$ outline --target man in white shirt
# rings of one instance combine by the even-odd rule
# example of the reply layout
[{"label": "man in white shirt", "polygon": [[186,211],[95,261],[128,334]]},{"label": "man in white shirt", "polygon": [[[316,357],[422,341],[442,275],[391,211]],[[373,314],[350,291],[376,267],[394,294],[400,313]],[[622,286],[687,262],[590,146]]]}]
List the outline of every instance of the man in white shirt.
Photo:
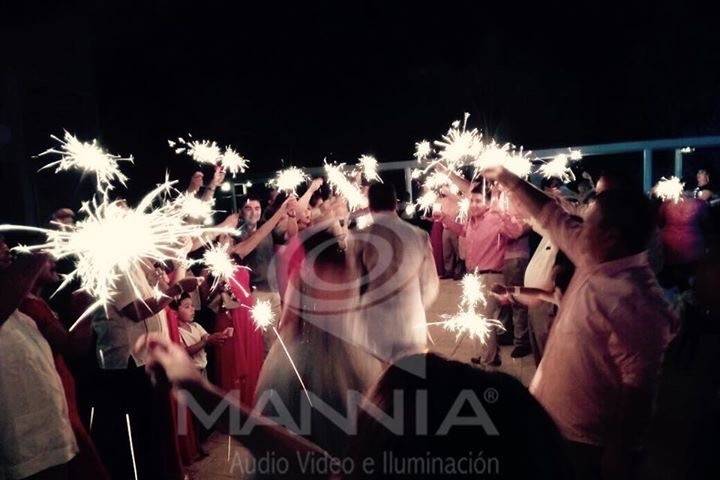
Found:
[{"label": "man in white shirt", "polygon": [[427,325],[425,311],[437,297],[439,282],[428,234],[424,231],[402,220],[396,213],[396,200],[394,188],[390,184],[373,183],[368,190],[369,205],[373,221],[372,225],[355,233],[350,240],[353,256],[366,276],[361,287],[360,314],[367,330],[365,347],[382,359],[389,362],[402,355],[424,351],[427,345]]},{"label": "man in white shirt", "polygon": [[59,478],[66,465],[79,451],[70,423],[64,390],[55,367],[50,347],[31,318],[16,310],[0,329],[0,350],[2,357],[0,364],[0,479],[22,479],[54,468]]},{"label": "man in white shirt", "polygon": [[65,393],[55,366],[50,347],[31,318],[15,310],[33,283],[46,259],[43,255],[23,256],[14,261],[4,240],[0,235],[0,480],[21,479],[40,474],[48,478],[67,478],[67,463],[77,455],[78,448],[70,423]]},{"label": "man in white shirt", "polygon": [[639,190],[604,190],[589,207],[583,221],[577,221],[548,196],[501,167],[484,173],[503,184],[526,213],[534,218],[558,248],[566,254],[577,268],[563,297],[547,343],[547,348],[529,389],[555,421],[566,440],[570,459],[579,478],[628,478],[632,467],[633,453],[641,440],[649,415],[661,359],[678,321],[666,303],[648,262],[646,249],[654,226],[649,202]]},{"label": "man in white shirt", "polygon": [[[127,276],[119,277],[113,298],[107,309],[107,320],[98,315],[93,321],[98,337],[97,344],[97,360],[103,372],[99,379],[101,396],[95,409],[95,420],[93,431],[98,449],[113,477],[121,478],[132,477],[136,467],[139,478],[156,478],[179,479],[183,477],[177,448],[169,443],[172,436],[172,428],[168,393],[155,390],[144,370],[146,351],[134,351],[134,346],[141,335],[152,332],[168,338],[168,329],[164,308],[174,297],[196,289],[201,280],[194,277],[184,278],[174,285],[164,289],[164,296],[157,299],[148,279],[152,265],[144,266],[140,261]],[[132,434],[133,450],[129,449],[128,433]]]}]

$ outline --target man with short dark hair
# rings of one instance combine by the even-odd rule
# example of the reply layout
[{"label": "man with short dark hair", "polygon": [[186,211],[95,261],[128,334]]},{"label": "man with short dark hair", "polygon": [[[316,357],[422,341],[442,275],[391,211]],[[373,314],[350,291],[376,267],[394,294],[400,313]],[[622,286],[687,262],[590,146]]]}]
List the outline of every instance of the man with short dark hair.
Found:
[{"label": "man with short dark hair", "polygon": [[677,323],[650,267],[645,249],[654,226],[649,201],[640,190],[612,189],[601,192],[588,208],[583,222],[572,218],[553,199],[507,170],[500,167],[484,171],[486,178],[496,179],[510,192],[517,205],[530,215],[577,267],[563,298],[542,359],[529,389],[554,419],[567,442],[569,453],[579,478],[627,478],[648,417],[661,359]]},{"label": "man with short dark hair", "polygon": [[361,286],[360,319],[366,327],[366,347],[377,356],[389,362],[405,354],[425,351],[427,344],[427,325],[425,311],[435,301],[439,284],[428,233],[402,220],[396,213],[396,197],[394,187],[390,184],[372,183],[368,190],[369,206],[373,221],[371,225],[351,235],[349,244],[352,254],[365,275]]},{"label": "man with short dark hair", "polygon": [[[274,259],[275,243],[274,233],[264,237],[254,249],[242,259],[242,263],[250,269],[250,283],[253,290],[252,294],[255,300],[265,300],[269,301],[276,318],[280,318],[281,299],[278,290]],[[257,231],[263,215],[262,203],[259,197],[251,192],[246,198],[242,206],[242,222],[239,228],[240,234],[240,241],[245,240]]]}]

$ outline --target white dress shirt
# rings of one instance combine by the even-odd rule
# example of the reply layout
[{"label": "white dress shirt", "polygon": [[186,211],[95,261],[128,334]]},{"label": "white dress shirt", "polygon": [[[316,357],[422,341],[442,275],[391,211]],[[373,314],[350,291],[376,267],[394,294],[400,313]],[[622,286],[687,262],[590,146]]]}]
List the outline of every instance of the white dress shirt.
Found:
[{"label": "white dress shirt", "polygon": [[77,454],[78,448],[70,423],[64,389],[56,369],[50,347],[31,318],[16,310],[0,329],[0,479],[22,479],[52,467],[67,463]]}]

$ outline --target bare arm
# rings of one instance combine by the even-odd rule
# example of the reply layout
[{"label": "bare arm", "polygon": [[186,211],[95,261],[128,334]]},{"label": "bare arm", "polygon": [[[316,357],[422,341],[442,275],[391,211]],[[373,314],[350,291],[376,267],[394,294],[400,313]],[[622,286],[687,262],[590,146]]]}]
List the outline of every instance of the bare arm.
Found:
[{"label": "bare arm", "polygon": [[275,212],[271,218],[262,225],[246,239],[238,243],[232,247],[231,252],[238,255],[243,258],[253,251],[265,237],[269,235],[286,213],[287,199],[280,208]]},{"label": "bare arm", "polygon": [[449,169],[444,165],[440,163],[438,166],[438,170],[442,172],[447,174],[451,182],[458,187],[461,192],[466,196],[470,197],[474,185],[473,183],[460,176],[453,171]]},{"label": "bare arm", "polygon": [[164,296],[159,299],[153,298],[139,299],[134,301],[120,309],[122,315],[133,321],[138,322],[142,321],[158,313],[171,302],[173,297],[181,295],[184,291],[188,292],[194,290],[202,280],[192,277],[181,280],[164,291]]}]

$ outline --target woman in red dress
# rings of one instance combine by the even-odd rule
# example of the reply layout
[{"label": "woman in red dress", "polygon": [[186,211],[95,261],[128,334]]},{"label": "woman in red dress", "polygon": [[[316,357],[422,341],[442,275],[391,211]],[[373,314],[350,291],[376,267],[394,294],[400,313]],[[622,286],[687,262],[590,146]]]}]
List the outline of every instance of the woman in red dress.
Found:
[{"label": "woman in red dress", "polygon": [[79,414],[76,400],[75,383],[73,376],[65,362],[64,356],[80,356],[86,351],[93,348],[92,342],[93,338],[90,329],[91,321],[81,322],[74,332],[68,332],[56,314],[40,296],[42,288],[58,282],[59,277],[55,269],[56,262],[48,257],[46,264],[37,278],[34,287],[22,302],[19,309],[35,321],[38,328],[52,349],[55,366],[63,386],[68,407],[69,420],[79,448],[78,454],[68,463],[69,478],[109,479],[110,478],[83,423]]}]

